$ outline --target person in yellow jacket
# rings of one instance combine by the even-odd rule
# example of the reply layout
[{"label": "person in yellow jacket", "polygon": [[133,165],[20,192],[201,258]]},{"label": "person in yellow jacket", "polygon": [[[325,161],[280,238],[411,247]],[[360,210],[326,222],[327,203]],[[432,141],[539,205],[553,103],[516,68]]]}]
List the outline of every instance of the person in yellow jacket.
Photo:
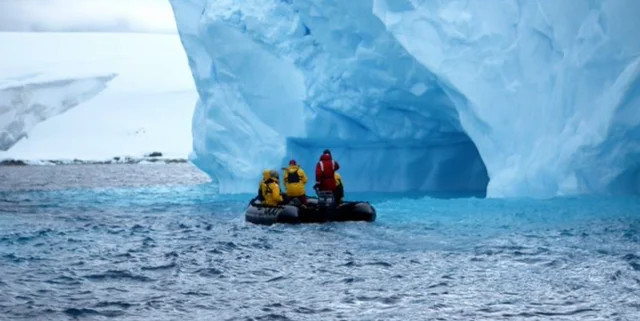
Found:
[{"label": "person in yellow jacket", "polygon": [[335,171],[334,175],[336,182],[336,188],[335,197],[337,204],[339,204],[343,203],[344,199],[344,188],[342,179],[340,174],[336,172]]},{"label": "person in yellow jacket", "polygon": [[264,187],[266,187],[265,182],[270,176],[270,171],[269,169],[265,169],[263,172],[263,176],[262,179],[259,184],[258,194],[257,199],[261,201],[264,201]]},{"label": "person in yellow jacket", "polygon": [[279,175],[276,170],[269,171],[269,176],[261,185],[261,191],[264,199],[263,203],[268,206],[276,206],[282,204],[284,200],[280,191],[279,179]]},{"label": "person in yellow jacket", "polygon": [[305,185],[307,182],[307,177],[305,173],[296,162],[295,160],[290,160],[288,168],[285,169],[283,176],[286,193],[289,200],[298,199],[302,205],[307,204],[307,199],[305,189]]},{"label": "person in yellow jacket", "polygon": [[264,191],[263,187],[267,187],[263,183],[269,178],[270,174],[270,170],[266,169],[263,172],[263,176],[259,184],[257,196],[256,196],[248,203],[252,204],[257,201],[262,202],[264,202]]}]

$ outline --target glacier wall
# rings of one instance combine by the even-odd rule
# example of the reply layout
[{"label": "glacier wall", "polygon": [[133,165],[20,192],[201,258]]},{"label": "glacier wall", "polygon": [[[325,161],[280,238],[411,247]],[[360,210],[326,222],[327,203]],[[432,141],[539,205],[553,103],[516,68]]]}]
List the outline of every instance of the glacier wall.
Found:
[{"label": "glacier wall", "polygon": [[549,196],[580,193],[638,193],[640,170],[638,166],[638,66],[639,40],[632,37],[639,5],[632,0],[585,1],[486,1],[306,0],[255,0],[237,1],[171,0],[179,31],[200,96],[193,120],[194,145],[191,160],[218,183],[222,192],[253,191],[263,168],[284,166],[289,158],[299,159],[310,174],[322,148],[331,148],[341,164],[348,191],[441,191],[456,192],[487,191],[488,196]]}]

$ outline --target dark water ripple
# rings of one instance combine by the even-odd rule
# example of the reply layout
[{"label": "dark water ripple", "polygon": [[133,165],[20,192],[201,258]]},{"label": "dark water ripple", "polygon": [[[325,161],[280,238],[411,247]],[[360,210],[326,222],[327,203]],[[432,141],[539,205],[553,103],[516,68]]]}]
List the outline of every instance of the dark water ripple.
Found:
[{"label": "dark water ripple", "polygon": [[640,320],[640,201],[636,199],[560,199],[547,201],[407,198],[358,195],[373,200],[379,211],[379,220],[373,224],[359,223],[263,227],[244,223],[241,215],[247,195],[220,197],[207,185],[189,186],[8,192],[0,192],[0,198],[13,205],[0,209],[0,320],[175,320],[179,319],[200,320]]}]

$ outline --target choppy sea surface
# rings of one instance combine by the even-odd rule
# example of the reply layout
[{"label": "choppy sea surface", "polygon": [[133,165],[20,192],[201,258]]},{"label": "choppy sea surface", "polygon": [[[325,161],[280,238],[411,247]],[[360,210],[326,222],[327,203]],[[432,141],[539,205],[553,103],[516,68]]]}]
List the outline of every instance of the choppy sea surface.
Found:
[{"label": "choppy sea surface", "polygon": [[0,167],[0,320],[451,320],[640,320],[640,198],[560,198],[551,200],[451,198],[437,198],[421,195],[347,195],[348,199],[370,200],[379,212],[375,223],[348,223],[259,226],[244,222],[243,211],[250,195],[217,195],[205,176],[187,164],[154,165],[81,165],[29,167]]}]

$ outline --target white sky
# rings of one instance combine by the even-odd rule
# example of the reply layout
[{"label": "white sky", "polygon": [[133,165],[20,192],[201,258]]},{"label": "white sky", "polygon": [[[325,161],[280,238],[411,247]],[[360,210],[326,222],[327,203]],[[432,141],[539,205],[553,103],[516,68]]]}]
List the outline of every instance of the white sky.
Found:
[{"label": "white sky", "polygon": [[171,33],[176,32],[176,28],[173,14],[169,0],[0,0],[0,31],[94,31]]}]

